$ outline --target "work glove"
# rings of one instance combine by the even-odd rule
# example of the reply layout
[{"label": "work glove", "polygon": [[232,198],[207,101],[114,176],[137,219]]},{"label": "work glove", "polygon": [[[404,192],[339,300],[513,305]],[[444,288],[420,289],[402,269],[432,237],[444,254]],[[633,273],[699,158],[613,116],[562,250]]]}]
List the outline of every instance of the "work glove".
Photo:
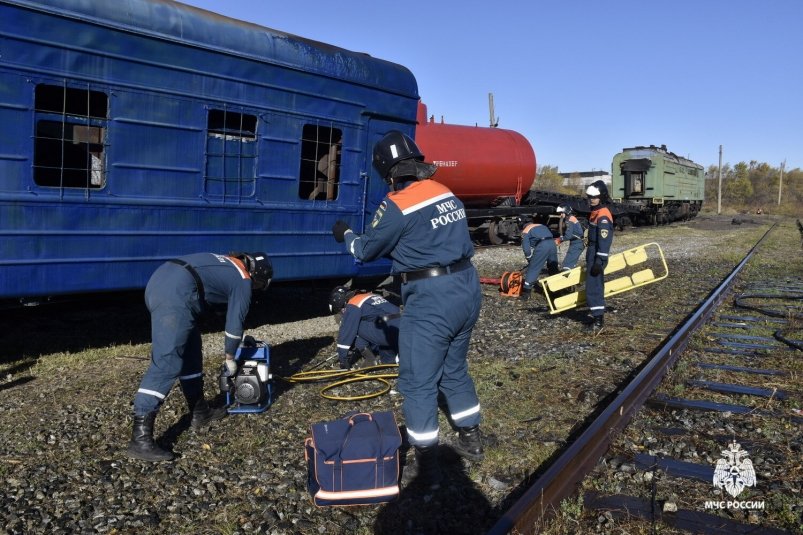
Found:
[{"label": "work glove", "polygon": [[224,376],[230,377],[235,375],[237,371],[238,367],[236,360],[232,359],[226,359],[224,362]]},{"label": "work glove", "polygon": [[341,220],[337,220],[334,224],[332,228],[332,233],[335,239],[339,243],[343,243],[345,239],[345,233],[351,230],[349,226],[346,222]]},{"label": "work glove", "polygon": [[595,262],[592,267],[589,273],[593,276],[599,276],[603,271],[602,264],[599,262]]}]

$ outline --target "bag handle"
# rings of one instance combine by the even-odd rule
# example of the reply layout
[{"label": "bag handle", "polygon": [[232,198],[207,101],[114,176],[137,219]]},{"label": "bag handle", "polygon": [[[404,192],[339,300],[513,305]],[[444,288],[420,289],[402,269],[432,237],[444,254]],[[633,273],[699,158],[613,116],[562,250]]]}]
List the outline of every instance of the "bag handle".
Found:
[{"label": "bag handle", "polygon": [[350,426],[352,427],[357,423],[356,420],[358,417],[363,416],[367,417],[368,422],[369,421],[373,421],[373,417],[371,413],[367,413],[363,412],[364,413],[358,413],[354,414],[348,418],[349,427]]},{"label": "bag handle", "polygon": [[377,457],[381,459],[384,463],[382,451],[384,451],[382,441],[382,431],[378,421],[376,421],[370,413],[356,413],[348,418],[349,429],[344,437],[337,455],[337,460],[336,464],[342,463],[342,452],[349,439],[349,436],[358,421],[358,417],[367,417],[363,422],[372,422],[376,429],[376,433],[379,446]]}]

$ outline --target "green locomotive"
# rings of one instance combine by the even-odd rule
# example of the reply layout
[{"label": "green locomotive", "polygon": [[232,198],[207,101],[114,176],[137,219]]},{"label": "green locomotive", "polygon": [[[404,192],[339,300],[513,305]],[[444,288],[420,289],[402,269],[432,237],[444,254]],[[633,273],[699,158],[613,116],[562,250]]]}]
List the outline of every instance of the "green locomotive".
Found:
[{"label": "green locomotive", "polygon": [[619,202],[627,206],[626,212],[633,225],[652,224],[663,224],[695,217],[700,210],[704,199],[705,174],[703,166],[668,151],[665,144],[660,146],[651,145],[625,148],[613,157],[611,173],[612,179],[611,196],[615,202]]}]

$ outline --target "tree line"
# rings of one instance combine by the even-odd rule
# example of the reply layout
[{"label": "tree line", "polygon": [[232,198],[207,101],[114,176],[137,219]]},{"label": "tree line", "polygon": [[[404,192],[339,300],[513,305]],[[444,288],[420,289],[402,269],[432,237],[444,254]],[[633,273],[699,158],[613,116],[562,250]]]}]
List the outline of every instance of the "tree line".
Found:
[{"label": "tree line", "polygon": [[[727,163],[722,165],[722,209],[731,211],[772,213],[796,216],[800,216],[803,212],[803,172],[800,168],[784,169],[753,160],[749,162],[740,162],[734,165]],[[536,179],[532,188],[569,194],[582,194],[582,186],[578,185],[581,181],[569,179],[564,185],[564,178],[560,174],[557,166],[543,165],[538,167]],[[719,166],[710,164],[705,173],[704,211],[716,211],[719,186]],[[779,195],[780,186],[780,204],[778,203]]]}]

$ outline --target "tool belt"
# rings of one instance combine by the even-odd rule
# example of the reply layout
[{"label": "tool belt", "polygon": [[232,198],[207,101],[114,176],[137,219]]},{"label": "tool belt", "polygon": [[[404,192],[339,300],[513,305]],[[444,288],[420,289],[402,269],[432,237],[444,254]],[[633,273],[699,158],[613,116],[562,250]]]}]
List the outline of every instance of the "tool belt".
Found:
[{"label": "tool belt", "polygon": [[436,277],[449,274],[463,271],[472,267],[471,259],[463,259],[447,266],[443,267],[434,267],[416,271],[406,272],[399,274],[402,283],[405,283],[426,278]]},{"label": "tool belt", "polygon": [[206,309],[206,303],[205,299],[204,286],[202,280],[196,270],[188,263],[180,259],[172,259],[167,261],[169,262],[184,267],[193,278],[195,282],[200,304],[202,309]]}]

